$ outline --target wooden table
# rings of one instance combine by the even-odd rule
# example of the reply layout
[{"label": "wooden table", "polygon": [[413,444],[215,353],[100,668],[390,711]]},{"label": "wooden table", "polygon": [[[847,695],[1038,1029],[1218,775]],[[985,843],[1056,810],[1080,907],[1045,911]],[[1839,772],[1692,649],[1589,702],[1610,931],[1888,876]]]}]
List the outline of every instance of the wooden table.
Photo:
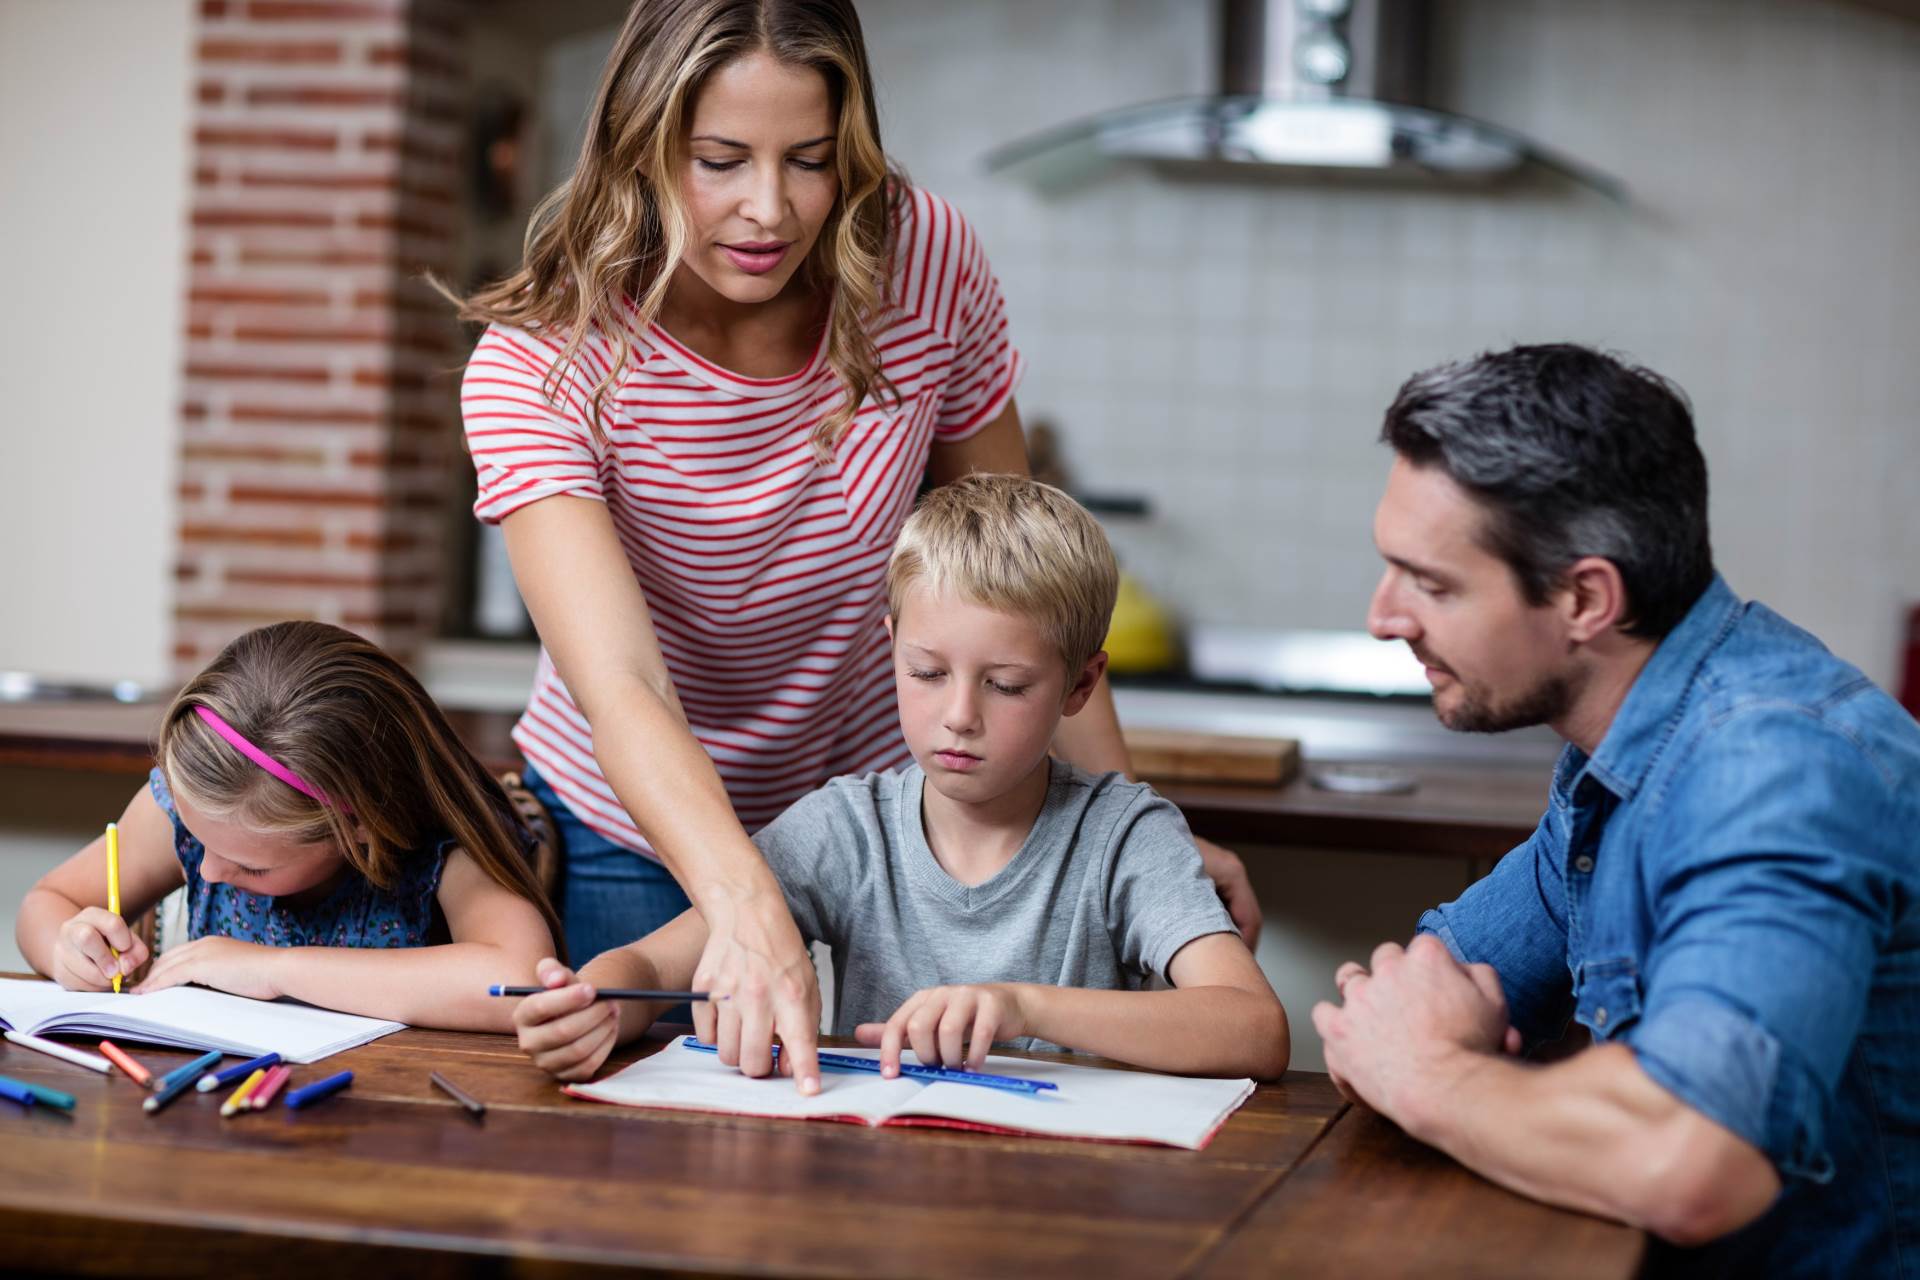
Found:
[{"label": "wooden table", "polygon": [[[1405,766],[1419,784],[1415,792],[1403,795],[1353,795],[1319,791],[1300,776],[1282,787],[1232,786],[1171,782],[1156,787],[1181,808],[1196,834],[1224,843],[1421,854],[1491,863],[1530,835],[1545,807],[1551,767],[1505,764],[1445,765],[1417,762]],[[162,706],[48,702],[0,705],[0,764],[144,774],[151,764],[150,743]],[[516,717],[513,713],[453,709],[448,717],[472,750],[495,770],[522,767],[509,731]]]},{"label": "wooden table", "polygon": [[[220,1119],[217,1096],[189,1093],[156,1117],[141,1113],[142,1089],[8,1044],[0,1045],[0,1072],[78,1094],[73,1115],[0,1102],[0,1268],[84,1275],[448,1276],[697,1273],[820,1276],[1246,1276],[1632,1276],[1645,1243],[1638,1231],[1517,1198],[1412,1141],[1370,1112],[1345,1106],[1324,1076],[1297,1072],[1257,1091],[1203,1152],[628,1109],[569,1099],[521,1057],[508,1037],[408,1030],[295,1073],[296,1083],[350,1067],[355,1085],[315,1108]],[[489,1104],[477,1122],[427,1084],[437,1068]],[[141,1049],[148,1064],[169,1067],[191,1055]],[[631,1047],[617,1063],[658,1050],[656,1040]]]}]

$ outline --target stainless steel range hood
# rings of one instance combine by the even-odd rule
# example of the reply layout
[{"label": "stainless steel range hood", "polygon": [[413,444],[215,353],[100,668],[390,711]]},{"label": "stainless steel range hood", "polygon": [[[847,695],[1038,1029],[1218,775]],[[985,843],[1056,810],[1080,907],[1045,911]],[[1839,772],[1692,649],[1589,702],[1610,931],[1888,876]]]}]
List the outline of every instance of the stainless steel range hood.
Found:
[{"label": "stainless steel range hood", "polygon": [[988,169],[1054,186],[1082,178],[1121,160],[1274,176],[1355,176],[1484,183],[1533,167],[1549,169],[1623,201],[1620,182],[1499,127],[1434,109],[1427,104],[1432,0],[1221,0],[1220,93],[1118,109],[1002,146],[987,156]]}]

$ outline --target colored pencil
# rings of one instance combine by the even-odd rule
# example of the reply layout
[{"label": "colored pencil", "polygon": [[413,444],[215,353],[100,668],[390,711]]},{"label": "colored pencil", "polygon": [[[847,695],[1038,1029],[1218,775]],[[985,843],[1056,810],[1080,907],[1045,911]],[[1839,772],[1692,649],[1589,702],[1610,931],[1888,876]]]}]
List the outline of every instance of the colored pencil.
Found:
[{"label": "colored pencil", "polygon": [[275,1096],[291,1075],[291,1066],[277,1065],[268,1069],[265,1077],[248,1096],[248,1106],[254,1110],[265,1110]]},{"label": "colored pencil", "polygon": [[[1058,1086],[1051,1081],[1036,1081],[1027,1078],[902,1062],[899,1067],[899,1076],[931,1083],[950,1083],[972,1085],[1028,1094],[1057,1090]],[[882,1063],[876,1058],[822,1052],[817,1054],[817,1060],[822,1070],[880,1074]],[[688,1038],[681,1042],[685,1048],[708,1053],[717,1053],[716,1046]],[[774,1046],[774,1056],[777,1063],[779,1046]]]},{"label": "colored pencil", "polygon": [[[106,827],[105,832],[108,863],[108,911],[116,916],[120,914],[119,873],[119,849],[117,823],[109,822]],[[116,961],[116,970],[111,978],[114,994],[121,994],[122,979],[118,966],[120,953],[110,945],[110,950]]]},{"label": "colored pencil", "polygon": [[196,1076],[177,1071],[161,1078],[164,1082],[157,1092],[145,1099],[142,1104],[144,1111],[149,1114],[156,1114],[190,1089],[195,1082]]},{"label": "colored pencil", "polygon": [[255,1070],[274,1066],[282,1062],[279,1053],[269,1053],[242,1063],[207,1073],[199,1079],[197,1087],[202,1092],[211,1092],[243,1079]]},{"label": "colored pencil", "polygon": [[221,1106],[220,1113],[223,1117],[230,1117],[242,1110],[249,1109],[247,1099],[251,1093],[265,1077],[266,1069],[255,1069]]},{"label": "colored pencil", "polygon": [[75,1095],[31,1082],[0,1077],[0,1084],[15,1090],[24,1090],[31,1094],[39,1103],[62,1110],[73,1110],[77,1103]]},{"label": "colored pencil", "polygon": [[[595,1000],[615,999],[687,1002],[699,1002],[725,1000],[724,996],[716,997],[704,992],[668,990],[613,988],[597,988]],[[490,987],[488,994],[495,997],[524,997],[545,993],[549,988],[534,986],[510,986],[497,984]]]},{"label": "colored pencil", "polygon": [[104,1057],[36,1036],[13,1030],[7,1030],[3,1033],[5,1039],[22,1046],[77,1065],[103,1073],[111,1069],[112,1063]]},{"label": "colored pencil", "polygon": [[485,1105],[467,1093],[441,1074],[436,1071],[430,1073],[430,1082],[447,1094],[463,1107],[473,1119],[483,1118],[486,1110]]},{"label": "colored pencil", "polygon": [[109,1040],[101,1040],[98,1046],[102,1054],[139,1086],[146,1087],[151,1085],[153,1077],[149,1070]]},{"label": "colored pencil", "polygon": [[175,1083],[183,1080],[190,1084],[197,1082],[202,1074],[217,1065],[224,1055],[219,1050],[210,1051],[195,1059],[162,1075],[153,1086],[156,1091],[163,1091],[169,1088]]},{"label": "colored pencil", "polygon": [[286,1094],[285,1105],[290,1109],[299,1110],[319,1101],[351,1084],[354,1074],[350,1071],[344,1071]]},{"label": "colored pencil", "polygon": [[17,1103],[23,1106],[30,1107],[37,1105],[37,1095],[23,1083],[0,1077],[0,1097]]}]

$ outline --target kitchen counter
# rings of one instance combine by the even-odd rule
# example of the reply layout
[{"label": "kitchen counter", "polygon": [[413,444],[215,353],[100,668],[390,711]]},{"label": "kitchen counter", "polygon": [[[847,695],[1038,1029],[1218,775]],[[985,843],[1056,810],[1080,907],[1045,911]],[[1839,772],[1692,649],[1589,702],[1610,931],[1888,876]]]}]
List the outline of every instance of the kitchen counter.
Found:
[{"label": "kitchen counter", "polygon": [[[1223,699],[1208,718],[1209,695],[1146,696],[1146,691],[1121,691],[1120,706],[1128,724],[1235,732],[1282,733],[1302,739],[1306,765],[1302,776],[1281,787],[1166,782],[1158,789],[1182,808],[1196,834],[1227,844],[1420,854],[1482,861],[1495,859],[1530,833],[1544,807],[1553,756],[1548,742],[1466,738],[1440,730],[1426,708],[1267,698]],[[0,764],[140,775],[151,766],[150,742],[163,705],[62,701],[0,704]],[[1318,790],[1305,777],[1318,763],[1360,761],[1392,763],[1413,776],[1418,789],[1400,795],[1355,795]],[[521,767],[519,755],[511,740],[512,711],[450,709],[448,718],[478,756],[496,771]]]}]

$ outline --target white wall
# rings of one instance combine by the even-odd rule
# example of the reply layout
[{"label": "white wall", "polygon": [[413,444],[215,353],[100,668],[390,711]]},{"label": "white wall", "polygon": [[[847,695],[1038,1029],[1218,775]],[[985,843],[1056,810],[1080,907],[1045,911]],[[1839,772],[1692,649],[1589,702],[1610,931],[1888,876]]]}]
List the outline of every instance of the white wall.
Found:
[{"label": "white wall", "polygon": [[1903,604],[1920,600],[1920,364],[1910,353],[1920,322],[1920,150],[1920,23],[1825,0],[1451,0],[1438,6],[1442,66],[1457,108],[1525,133],[1626,180],[1633,207],[1537,186],[1483,194],[1296,184],[1189,182],[1132,170],[1068,195],[1045,197],[982,169],[990,147],[1106,107],[1207,90],[1213,82],[1213,4],[1194,0],[863,0],[861,11],[882,101],[885,142],[916,180],[955,201],[976,223],[1009,295],[1013,334],[1031,359],[1021,410],[1056,420],[1083,486],[1147,494],[1158,518],[1112,530],[1129,567],[1189,618],[1273,626],[1357,628],[1378,569],[1368,530],[1387,462],[1373,439],[1396,386],[1417,368],[1517,341],[1577,340],[1617,349],[1677,379],[1691,395],[1711,471],[1716,552],[1735,590],[1767,601],[1891,686]]},{"label": "white wall", "polygon": [[9,295],[0,312],[0,382],[7,390],[0,437],[10,481],[0,523],[0,668],[73,677],[161,680],[167,672],[174,535],[176,418],[179,395],[193,8],[189,0],[0,0],[0,274]]}]

